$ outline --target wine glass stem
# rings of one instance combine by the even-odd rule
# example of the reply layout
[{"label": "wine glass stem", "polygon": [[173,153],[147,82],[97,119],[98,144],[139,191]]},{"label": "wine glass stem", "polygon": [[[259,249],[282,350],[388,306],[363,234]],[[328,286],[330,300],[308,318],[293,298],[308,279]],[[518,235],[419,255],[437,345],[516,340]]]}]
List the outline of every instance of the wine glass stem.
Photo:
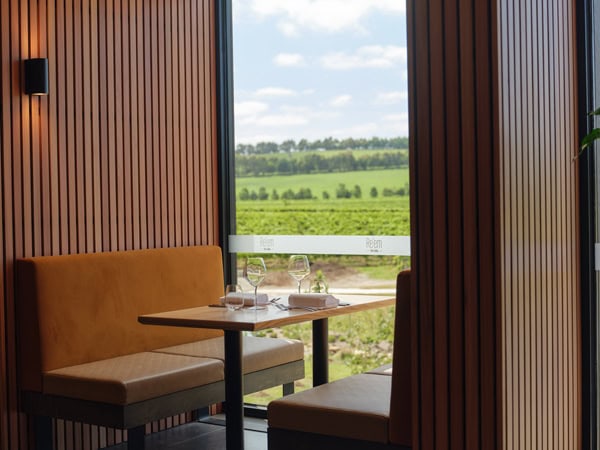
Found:
[{"label": "wine glass stem", "polygon": [[257,301],[257,291],[258,285],[256,285],[254,291],[254,307],[256,310],[258,302]]},{"label": "wine glass stem", "polygon": [[298,292],[300,295],[301,291],[301,280],[298,280]]}]

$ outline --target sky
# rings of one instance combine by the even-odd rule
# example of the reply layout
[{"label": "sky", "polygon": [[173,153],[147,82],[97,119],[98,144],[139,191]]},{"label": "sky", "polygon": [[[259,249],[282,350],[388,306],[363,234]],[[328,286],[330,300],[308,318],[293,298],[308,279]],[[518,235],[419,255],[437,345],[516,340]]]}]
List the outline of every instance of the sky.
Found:
[{"label": "sky", "polygon": [[405,0],[233,0],[234,115],[236,144],[305,139],[310,141],[331,137],[341,139],[350,137],[357,138],[408,136],[407,66]]}]

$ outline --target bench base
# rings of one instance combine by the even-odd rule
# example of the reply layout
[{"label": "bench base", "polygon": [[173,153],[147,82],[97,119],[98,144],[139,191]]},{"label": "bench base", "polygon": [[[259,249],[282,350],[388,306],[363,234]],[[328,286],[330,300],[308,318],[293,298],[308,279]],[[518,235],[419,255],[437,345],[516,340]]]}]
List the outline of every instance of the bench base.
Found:
[{"label": "bench base", "polygon": [[[46,418],[55,418],[113,428],[131,430],[156,420],[194,410],[212,404],[223,402],[225,398],[225,389],[224,380],[128,405],[118,405],[58,396],[31,391],[21,391],[22,412],[40,417],[36,418],[36,435],[44,436],[52,433],[52,425]],[[244,393],[248,394],[275,386],[288,384],[304,377],[304,361],[300,360],[244,375]],[[52,449],[51,445],[39,449]],[[134,431],[135,437],[141,433]],[[144,448],[132,446],[129,448]],[[283,390],[289,390],[289,386]]]},{"label": "bench base", "polygon": [[401,446],[389,443],[386,444],[382,443],[351,439],[319,434],[280,429],[270,427],[268,430],[268,450],[312,450],[316,449],[339,450],[410,450],[410,447]]}]

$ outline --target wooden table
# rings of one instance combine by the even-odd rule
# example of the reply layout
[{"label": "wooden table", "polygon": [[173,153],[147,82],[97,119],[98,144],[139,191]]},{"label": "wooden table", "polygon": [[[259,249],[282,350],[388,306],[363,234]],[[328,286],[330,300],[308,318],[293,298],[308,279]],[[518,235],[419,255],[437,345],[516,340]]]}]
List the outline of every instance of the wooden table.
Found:
[{"label": "wooden table", "polygon": [[308,311],[298,309],[283,311],[271,306],[264,310],[250,310],[230,311],[224,308],[206,306],[139,316],[138,321],[144,324],[216,329],[224,329],[225,353],[225,396],[227,407],[226,444],[227,450],[240,450],[244,448],[243,435],[243,379],[242,356],[242,331],[255,331],[309,321],[313,322],[313,385],[328,383],[328,318],[336,316],[394,305],[396,299],[384,296],[336,295],[341,301],[350,305],[315,311]]}]

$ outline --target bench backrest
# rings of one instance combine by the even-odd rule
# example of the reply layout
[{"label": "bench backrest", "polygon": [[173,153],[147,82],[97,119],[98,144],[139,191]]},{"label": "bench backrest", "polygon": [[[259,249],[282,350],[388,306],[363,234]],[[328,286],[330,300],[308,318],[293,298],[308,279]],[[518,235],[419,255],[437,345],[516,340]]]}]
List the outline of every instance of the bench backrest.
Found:
[{"label": "bench backrest", "polygon": [[390,442],[400,445],[412,446],[412,389],[411,382],[412,378],[411,353],[411,310],[410,306],[411,296],[411,272],[407,270],[398,274],[397,281],[393,358],[392,387],[390,405]]},{"label": "bench backrest", "polygon": [[216,302],[223,293],[223,267],[220,247],[202,246],[27,258],[16,261],[17,284],[16,299],[20,353],[20,373],[21,389],[41,391],[42,372],[59,368],[193,341],[220,335],[217,331],[143,325],[137,322],[138,315],[198,306]]}]

